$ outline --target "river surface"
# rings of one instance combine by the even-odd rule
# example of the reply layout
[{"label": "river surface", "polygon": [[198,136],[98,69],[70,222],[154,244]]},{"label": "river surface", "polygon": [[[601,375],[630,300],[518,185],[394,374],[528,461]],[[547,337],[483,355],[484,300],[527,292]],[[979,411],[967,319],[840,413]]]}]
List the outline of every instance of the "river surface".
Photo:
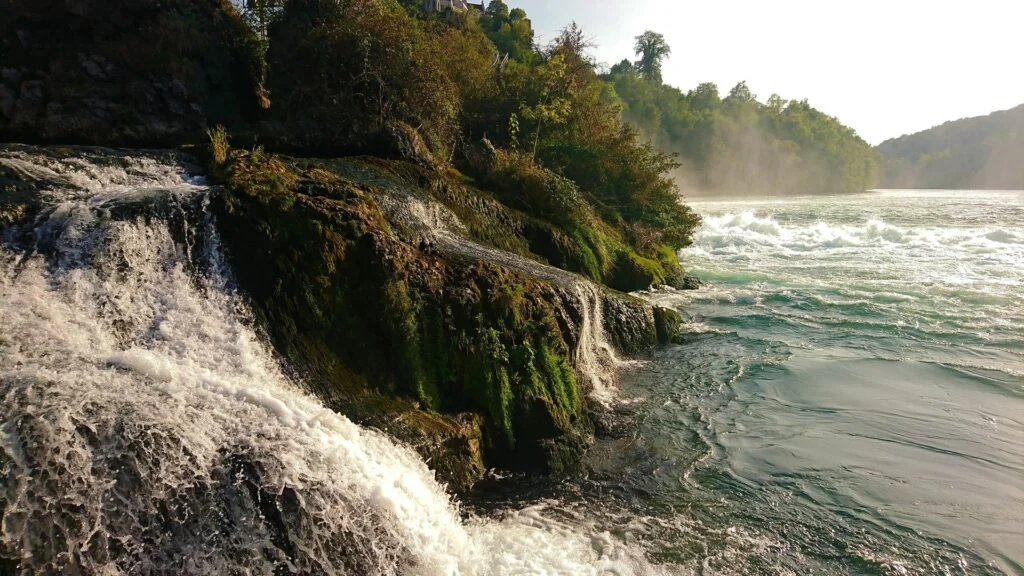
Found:
[{"label": "river surface", "polygon": [[770,574],[1024,574],[1024,192],[883,191],[849,196],[692,202],[706,218],[693,246],[682,252],[682,261],[708,285],[696,292],[658,291],[647,297],[680,311],[689,319],[685,344],[661,352],[622,378],[622,395],[635,398],[629,410],[641,421],[638,430],[598,444],[591,458],[594,471],[585,490],[622,503],[643,526],[622,529],[657,557],[705,573]]}]

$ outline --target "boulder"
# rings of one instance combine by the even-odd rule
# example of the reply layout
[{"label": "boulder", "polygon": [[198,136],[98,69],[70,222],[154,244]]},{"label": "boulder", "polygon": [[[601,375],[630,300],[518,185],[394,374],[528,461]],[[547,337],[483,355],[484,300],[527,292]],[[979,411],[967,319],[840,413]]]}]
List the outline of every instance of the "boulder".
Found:
[{"label": "boulder", "polygon": [[434,156],[416,129],[403,122],[397,121],[391,121],[386,124],[372,140],[370,152],[379,157],[402,160],[427,168],[433,168],[437,166]]}]

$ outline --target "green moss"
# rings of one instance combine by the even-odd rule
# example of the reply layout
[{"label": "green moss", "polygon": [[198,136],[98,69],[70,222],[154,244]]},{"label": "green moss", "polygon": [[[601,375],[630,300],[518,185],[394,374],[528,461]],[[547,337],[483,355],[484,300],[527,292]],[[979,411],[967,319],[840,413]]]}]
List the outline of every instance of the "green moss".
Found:
[{"label": "green moss", "polygon": [[436,381],[431,378],[424,364],[426,359],[420,346],[421,336],[418,319],[419,315],[408,294],[406,284],[393,279],[386,282],[382,289],[384,322],[382,327],[389,332],[390,353],[393,360],[393,369],[403,391],[414,396],[425,406],[435,410],[441,407],[441,397]]},{"label": "green moss", "polygon": [[655,306],[654,311],[655,324],[659,343],[663,344],[674,343],[681,343],[681,337],[680,328],[682,324],[682,318],[678,313],[670,309]]},{"label": "green moss", "polygon": [[469,358],[467,375],[472,380],[462,382],[463,392],[468,394],[477,405],[484,408],[492,425],[500,434],[500,438],[490,437],[492,447],[506,446],[515,448],[515,434],[513,422],[513,396],[508,369],[508,353],[496,329],[483,327],[480,320],[481,325],[468,345]]},{"label": "green moss", "polygon": [[440,310],[436,308],[429,308],[420,312],[421,348],[425,382],[423,386],[425,395],[431,399],[426,405],[435,410],[443,409],[443,400],[440,390],[447,390],[451,388],[456,379],[456,375],[453,371],[452,364],[447,360],[451,357],[452,338]]},{"label": "green moss", "polygon": [[664,271],[664,284],[677,288],[682,288],[685,283],[685,272],[680,262],[678,254],[671,248],[667,246],[659,246],[656,251],[658,260]]},{"label": "green moss", "polygon": [[658,261],[643,257],[629,250],[623,249],[617,256],[615,267],[610,280],[610,285],[619,290],[627,292],[646,289],[654,285],[664,284],[665,273],[662,265]]},{"label": "green moss", "polygon": [[565,354],[559,354],[550,346],[546,342],[542,342],[539,347],[539,356],[541,371],[549,383],[549,387],[557,404],[568,418],[578,412],[581,400],[573,371]]},{"label": "green moss", "polygon": [[542,259],[541,255],[532,252],[525,233],[529,218],[526,214],[518,213],[502,204],[483,191],[471,188],[451,178],[436,178],[431,181],[428,189],[432,196],[454,212],[465,226],[470,236],[484,243],[519,255]]}]

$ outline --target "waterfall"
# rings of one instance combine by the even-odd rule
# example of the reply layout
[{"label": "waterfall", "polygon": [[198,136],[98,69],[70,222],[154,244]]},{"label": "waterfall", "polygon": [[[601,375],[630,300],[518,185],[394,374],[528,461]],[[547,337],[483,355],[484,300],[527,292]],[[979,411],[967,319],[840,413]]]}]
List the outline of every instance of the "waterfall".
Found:
[{"label": "waterfall", "polygon": [[607,341],[603,317],[603,298],[599,288],[589,282],[581,280],[575,284],[575,291],[580,301],[582,317],[580,328],[579,343],[574,357],[577,370],[591,385],[591,398],[607,408],[618,399],[617,388],[615,380],[617,369],[626,363],[619,358],[613,346]]},{"label": "waterfall", "polygon": [[[258,335],[221,259],[215,222],[206,209],[211,190],[163,155],[60,160],[0,149],[0,161],[59,182],[44,193],[45,208],[30,230],[0,248],[0,518],[0,571],[15,565],[21,573],[140,574],[379,574],[383,575],[632,574],[651,572],[641,555],[594,528],[550,519],[541,506],[510,513],[500,520],[464,516],[416,453],[331,411],[287,377]],[[583,331],[601,350],[599,297],[582,289],[589,302]],[[584,353],[588,372],[603,362]]]}]

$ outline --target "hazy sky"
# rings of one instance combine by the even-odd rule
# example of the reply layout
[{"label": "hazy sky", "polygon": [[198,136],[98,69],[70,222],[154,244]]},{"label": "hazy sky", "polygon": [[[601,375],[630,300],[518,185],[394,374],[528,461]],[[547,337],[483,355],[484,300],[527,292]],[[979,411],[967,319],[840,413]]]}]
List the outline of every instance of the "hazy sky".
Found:
[{"label": "hazy sky", "polygon": [[687,90],[704,81],[716,82],[723,94],[743,79],[762,102],[774,92],[788,99],[808,99],[813,106],[840,119],[872,144],[954,119],[985,114],[1024,103],[1024,0],[865,0],[853,1],[805,0],[505,0],[512,7],[523,7],[531,18],[541,43],[574,19],[597,44],[596,57],[610,64],[632,55],[634,37],[649,28],[665,35],[674,53],[663,69],[666,82]]}]

